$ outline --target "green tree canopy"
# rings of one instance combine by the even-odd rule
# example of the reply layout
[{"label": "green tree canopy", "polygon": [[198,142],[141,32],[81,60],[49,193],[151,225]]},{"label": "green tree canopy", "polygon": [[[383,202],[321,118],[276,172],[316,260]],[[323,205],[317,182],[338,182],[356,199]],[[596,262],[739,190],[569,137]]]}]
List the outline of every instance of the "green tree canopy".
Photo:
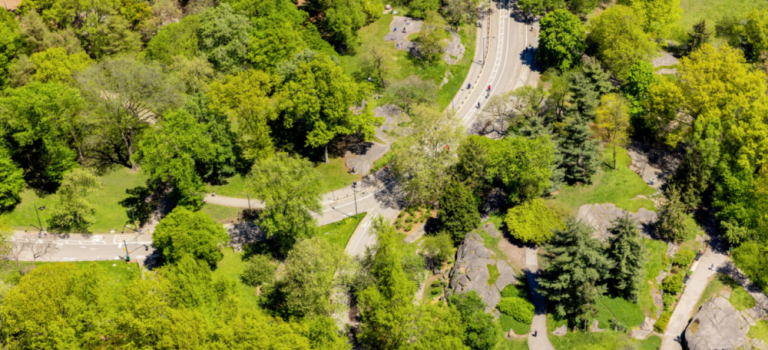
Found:
[{"label": "green tree canopy", "polygon": [[611,265],[609,260],[603,254],[599,241],[591,238],[592,228],[582,223],[569,220],[565,229],[556,229],[550,244],[544,246],[546,259],[540,276],[538,280],[540,293],[547,298],[557,316],[573,320],[578,319],[583,322],[592,317],[596,294],[595,290],[602,281],[608,276]]},{"label": "green tree canopy", "polygon": [[613,147],[614,171],[617,170],[617,165],[616,148],[625,146],[629,139],[628,128],[630,124],[629,117],[629,102],[619,94],[607,94],[602,97],[600,106],[596,111],[595,126],[598,131],[598,136],[608,145]]},{"label": "green tree canopy", "polygon": [[643,31],[644,16],[630,7],[619,5],[607,9],[591,21],[588,27],[589,34],[588,39],[588,44],[605,66],[621,79],[625,78],[631,66],[636,63],[644,60],[649,61],[653,59],[657,51],[656,45],[648,34]]},{"label": "green tree canopy", "polygon": [[680,18],[682,11],[680,4],[680,0],[620,0],[617,4],[629,6],[634,9],[638,14],[642,15],[642,26],[643,30],[654,38],[664,39],[668,37]]},{"label": "green tree canopy", "polygon": [[35,68],[35,73],[31,78],[32,81],[52,82],[63,82],[70,83],[74,82],[73,73],[83,70],[89,66],[92,62],[89,56],[83,52],[68,55],[66,49],[57,47],[41,52],[32,54],[30,58]]},{"label": "green tree canopy", "polygon": [[23,170],[11,159],[11,155],[4,147],[0,146],[0,180],[0,207],[0,211],[4,211],[12,209],[15,205],[21,201],[20,194],[24,188]]},{"label": "green tree canopy", "polygon": [[606,252],[609,260],[613,263],[613,267],[610,272],[609,285],[626,299],[634,301],[638,299],[639,291],[643,282],[644,275],[643,270],[647,257],[647,253],[645,247],[640,239],[636,222],[630,216],[624,216],[616,220],[608,230],[614,236],[609,239],[609,247]]},{"label": "green tree canopy", "polygon": [[220,224],[216,224],[206,213],[191,211],[183,207],[177,207],[167,216],[161,220],[153,234],[153,245],[165,258],[167,262],[174,264],[185,256],[189,256],[202,261],[213,267],[223,258],[223,254],[220,250],[221,246],[229,242],[229,236],[227,232]]},{"label": "green tree canopy", "polygon": [[216,69],[224,72],[233,73],[243,70],[246,60],[252,24],[247,17],[234,12],[229,4],[225,3],[220,6],[208,8],[199,14],[199,27],[198,32],[200,49],[214,65]]},{"label": "green tree canopy", "polygon": [[599,164],[599,148],[598,141],[591,138],[593,134],[586,122],[580,117],[576,116],[569,120],[564,130],[566,135],[561,142],[563,158],[562,166],[565,170],[565,180],[571,184],[579,182],[584,183],[590,183],[592,176],[597,172]]},{"label": "green tree canopy", "polygon": [[438,219],[441,230],[451,235],[455,243],[461,242],[466,234],[476,228],[480,222],[480,215],[478,211],[478,204],[469,189],[456,179],[452,179],[445,188],[439,201]]},{"label": "green tree canopy", "polygon": [[516,206],[509,210],[504,220],[513,237],[525,243],[533,243],[538,245],[549,242],[553,235],[552,230],[556,228],[560,229],[564,228],[563,217],[567,214],[563,211],[546,204],[543,200],[536,198]]},{"label": "green tree canopy", "polygon": [[169,65],[173,63],[175,57],[180,55],[185,57],[190,58],[198,53],[200,43],[199,42],[198,32],[200,27],[200,18],[196,15],[191,15],[184,17],[179,23],[170,23],[162,27],[152,39],[147,44],[147,46],[142,53],[148,58]]},{"label": "green tree canopy", "polygon": [[657,231],[660,237],[673,242],[679,242],[685,239],[687,231],[685,220],[686,209],[680,198],[679,190],[673,187],[668,190],[666,195],[667,200],[660,210],[659,220],[657,226]]},{"label": "green tree canopy", "polygon": [[494,317],[485,312],[486,305],[475,290],[467,293],[451,295],[448,299],[450,305],[455,306],[458,310],[461,316],[462,323],[466,330],[465,333],[464,344],[473,350],[493,349],[497,345],[500,330],[494,322]]},{"label": "green tree canopy", "polygon": [[272,157],[258,161],[254,164],[248,179],[248,188],[252,197],[265,201],[265,208],[261,216],[259,227],[270,237],[274,238],[283,253],[287,252],[299,239],[313,236],[316,232],[316,221],[311,212],[319,212],[322,208],[320,203],[321,197],[321,187],[318,173],[309,161],[280,152]]},{"label": "green tree canopy", "polygon": [[501,141],[499,147],[495,147],[491,154],[491,174],[494,178],[498,176],[507,188],[507,193],[512,202],[523,202],[540,196],[544,190],[550,187],[551,167],[554,161],[554,146],[550,138],[546,137],[531,139],[520,137],[506,138]]},{"label": "green tree canopy", "polygon": [[101,184],[94,173],[88,170],[80,168],[75,168],[64,175],[63,179],[57,193],[58,201],[50,220],[50,224],[53,229],[68,232],[88,233],[88,227],[94,222],[95,209],[89,202],[89,195],[101,188]]},{"label": "green tree canopy", "polygon": [[540,20],[541,33],[539,37],[539,44],[538,59],[543,63],[545,67],[556,67],[562,71],[566,71],[575,65],[580,61],[584,46],[585,31],[580,19],[568,11],[563,9],[559,9],[549,13]]}]

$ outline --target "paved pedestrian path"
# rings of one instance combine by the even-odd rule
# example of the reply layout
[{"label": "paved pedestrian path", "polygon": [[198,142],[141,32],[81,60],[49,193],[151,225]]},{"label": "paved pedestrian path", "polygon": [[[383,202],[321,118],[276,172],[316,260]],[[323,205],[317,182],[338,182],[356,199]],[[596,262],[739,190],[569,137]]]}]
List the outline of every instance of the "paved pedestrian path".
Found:
[{"label": "paved pedestrian path", "polygon": [[528,338],[528,345],[530,350],[555,350],[548,338],[546,322],[546,310],[544,298],[537,291],[538,285],[537,280],[539,273],[538,257],[535,249],[528,247],[526,249],[526,258],[527,276],[535,308],[535,313]]}]

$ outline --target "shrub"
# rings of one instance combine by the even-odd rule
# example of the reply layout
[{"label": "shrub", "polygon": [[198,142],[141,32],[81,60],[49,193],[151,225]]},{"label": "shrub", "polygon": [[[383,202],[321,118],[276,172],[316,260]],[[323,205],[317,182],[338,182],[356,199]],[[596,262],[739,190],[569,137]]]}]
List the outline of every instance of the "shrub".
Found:
[{"label": "shrub", "polygon": [[671,307],[677,300],[677,299],[674,295],[670,294],[666,293],[668,294],[663,294],[662,298],[663,300],[664,310],[672,310]]},{"label": "shrub", "polygon": [[405,223],[409,224],[413,222],[414,221],[414,217],[413,216],[409,216],[405,219]]},{"label": "shrub", "polygon": [[667,310],[666,310],[661,313],[661,314],[659,318],[654,325],[654,330],[659,333],[664,333],[671,316],[671,311]]},{"label": "shrub", "polygon": [[407,232],[412,230],[413,226],[413,224],[412,223],[408,223],[405,227],[405,231]]},{"label": "shrub", "polygon": [[274,278],[276,266],[268,255],[254,255],[249,259],[241,278],[243,282],[247,285],[254,287],[271,282]]},{"label": "shrub", "polygon": [[512,297],[510,298],[502,298],[500,302],[497,304],[497,308],[503,313],[514,318],[516,320],[531,325],[534,314],[534,305],[527,300],[517,297]]},{"label": "shrub", "polygon": [[504,220],[507,226],[510,230],[511,235],[525,243],[534,243],[538,244],[548,242],[552,236],[552,228],[564,228],[564,224],[562,219],[564,213],[545,204],[546,203],[538,198],[515,207],[510,210]]},{"label": "shrub", "polygon": [[675,255],[672,263],[684,269],[688,268],[696,255],[693,251],[687,250],[679,250]]},{"label": "shrub", "polygon": [[508,284],[501,292],[501,297],[504,298],[521,297],[521,298],[525,296],[525,293],[521,291],[520,290],[517,286],[513,284]]},{"label": "shrub", "polygon": [[670,275],[665,278],[662,283],[662,289],[666,292],[674,295],[678,293],[682,290],[683,285],[683,281],[684,275],[682,274],[677,274],[675,275]]},{"label": "shrub", "polygon": [[753,282],[764,290],[768,292],[768,264],[765,263],[765,258],[768,253],[768,246],[755,242],[747,242],[733,250],[733,259],[736,264]]}]

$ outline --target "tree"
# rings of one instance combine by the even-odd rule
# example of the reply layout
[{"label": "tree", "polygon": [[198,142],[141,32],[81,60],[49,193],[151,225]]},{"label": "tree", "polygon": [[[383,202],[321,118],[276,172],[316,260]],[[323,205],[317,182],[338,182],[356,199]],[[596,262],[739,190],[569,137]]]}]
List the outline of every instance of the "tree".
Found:
[{"label": "tree", "polygon": [[247,17],[234,13],[230,4],[224,3],[219,6],[206,9],[199,14],[200,22],[198,32],[200,49],[214,65],[217,70],[229,73],[235,73],[244,69],[244,63],[246,62],[248,46],[250,40],[251,22]]},{"label": "tree", "polygon": [[184,111],[192,115],[205,132],[205,138],[210,140],[212,151],[211,156],[206,158],[205,154],[192,154],[195,161],[196,171],[203,181],[212,184],[222,184],[225,178],[228,178],[235,174],[238,159],[241,155],[242,151],[239,145],[237,136],[232,130],[232,126],[226,115],[216,110],[210,108],[211,100],[207,95],[200,93],[189,98],[184,106]]},{"label": "tree", "polygon": [[70,83],[74,82],[73,74],[86,68],[92,62],[89,56],[83,52],[75,53],[77,54],[68,55],[65,48],[51,48],[42,52],[32,54],[30,58],[34,66],[35,72],[31,79],[32,81],[51,82],[59,82]]},{"label": "tree", "polygon": [[518,6],[519,6],[523,14],[537,16],[544,14],[548,10],[554,9],[556,11],[565,7],[565,0],[523,0],[518,2]]},{"label": "tree", "polygon": [[20,42],[21,36],[18,25],[13,15],[9,11],[4,11],[0,16],[0,87],[5,87],[7,84],[8,70],[11,64],[11,62],[20,48],[22,43]]},{"label": "tree", "polygon": [[688,48],[689,54],[700,49],[703,45],[708,43],[710,38],[712,34],[707,28],[706,19],[702,19],[694,25],[691,32],[688,33],[689,39],[688,44]]},{"label": "tree", "polygon": [[580,222],[568,220],[565,229],[556,229],[553,233],[552,242],[543,247],[547,258],[538,281],[540,293],[553,305],[554,311],[559,317],[573,320],[577,319],[586,322],[592,312],[591,308],[595,303],[597,285],[607,277],[611,266],[610,262],[603,254],[600,241],[590,238],[592,228]]},{"label": "tree", "polygon": [[768,37],[764,33],[766,28],[768,28],[768,10],[760,9],[754,9],[744,18],[725,18],[717,24],[717,34],[718,36],[727,38],[729,43],[735,47],[741,48],[748,61],[753,62],[759,61],[762,53],[768,51]]},{"label": "tree", "polygon": [[259,226],[269,237],[275,239],[282,253],[286,253],[299,239],[313,236],[316,232],[316,221],[310,212],[319,212],[322,208],[320,203],[322,190],[317,172],[309,161],[280,152],[270,158],[257,161],[254,165],[248,179],[248,188],[252,196],[265,202],[265,208],[261,216]]},{"label": "tree", "polygon": [[246,284],[253,287],[257,287],[265,284],[269,284],[274,280],[277,267],[270,256],[262,254],[252,256],[248,260],[245,269],[241,276],[241,280]]},{"label": "tree", "polygon": [[[529,85],[526,85],[511,92],[510,96],[512,100],[513,109],[514,107],[526,121],[539,116],[543,107],[544,102],[547,97],[547,92],[542,86],[538,86],[535,88]],[[518,124],[521,121],[517,121]]]},{"label": "tree", "polygon": [[612,262],[613,267],[610,271],[610,279],[612,288],[629,300],[636,301],[638,297],[639,291],[644,278],[643,268],[647,259],[646,256],[647,252],[639,237],[637,223],[630,217],[626,215],[617,219],[608,230],[614,236],[609,239],[609,247],[606,251],[608,259]]},{"label": "tree", "polygon": [[438,111],[426,105],[418,105],[413,112],[413,120],[412,133],[406,137],[393,144],[391,151],[393,155],[392,171],[403,186],[406,194],[412,203],[435,203],[450,180],[450,169],[456,161],[455,151],[465,135],[463,128],[453,114]]},{"label": "tree", "polygon": [[362,57],[361,70],[363,77],[367,76],[373,80],[373,83],[385,90],[388,86],[387,80],[392,71],[391,62],[392,58],[387,51],[373,45],[370,49],[366,50]]},{"label": "tree", "polygon": [[475,135],[470,135],[460,143],[458,151],[458,161],[456,165],[456,174],[463,183],[475,193],[481,194],[486,192],[490,187],[491,183],[489,175],[490,165],[489,153],[492,146],[492,141],[488,138]]},{"label": "tree", "polygon": [[629,127],[628,101],[618,94],[607,94],[602,97],[601,104],[596,113],[595,125],[598,131],[598,136],[609,145],[613,147],[614,170],[617,170],[616,159],[616,151],[617,147],[623,147],[628,140],[627,128]]},{"label": "tree", "polygon": [[[505,93],[503,94],[496,94],[490,97],[488,101],[483,109],[484,112],[491,114],[494,118],[498,120],[500,130],[504,130],[504,122],[508,117],[511,113],[510,109],[511,101],[511,93]],[[499,135],[503,133],[502,131],[499,131]]]},{"label": "tree", "polygon": [[385,90],[385,94],[390,99],[394,100],[406,113],[410,114],[413,107],[422,104],[431,104],[437,101],[437,96],[436,92],[438,89],[433,81],[423,80],[416,76],[410,76],[403,80],[394,82]]},{"label": "tree", "polygon": [[182,207],[177,207],[171,213],[161,220],[153,233],[153,245],[165,258],[168,263],[173,264],[187,256],[206,262],[209,266],[214,267],[224,257],[219,248],[229,242],[229,236],[227,232],[221,225],[217,224],[206,214],[202,212],[194,212]]},{"label": "tree", "polygon": [[115,163],[127,166],[134,170],[139,170],[134,160],[136,141],[149,124],[157,120],[156,116],[180,104],[180,86],[166,75],[157,64],[141,62],[127,56],[113,59],[108,59],[90,67],[77,77],[81,90],[86,98],[89,108],[100,130],[96,144],[96,156],[102,163]]},{"label": "tree", "polygon": [[199,56],[191,58],[187,58],[181,55],[173,57],[173,63],[168,68],[168,72],[182,83],[185,87],[184,91],[188,94],[194,94],[204,92],[208,92],[208,84],[213,80],[216,73],[211,63],[203,57]]},{"label": "tree", "polygon": [[565,168],[565,180],[572,184],[579,182],[584,183],[591,183],[591,177],[597,172],[599,163],[599,149],[598,140],[591,140],[592,133],[585,121],[580,117],[576,116],[569,120],[564,130],[566,134],[561,144],[562,146],[561,151],[563,155],[563,168]]},{"label": "tree", "polygon": [[228,114],[232,118],[239,122],[240,127],[238,131],[244,144],[246,156],[251,159],[267,158],[273,153],[273,142],[271,136],[271,131],[267,123],[276,118],[274,102],[271,97],[278,82],[276,76],[262,71],[247,70],[235,76],[227,76],[223,82],[216,81],[210,85],[209,92],[211,99],[211,107]]},{"label": "tree", "polygon": [[177,23],[170,23],[162,27],[150,40],[143,52],[146,58],[158,61],[164,64],[169,65],[173,64],[177,56],[183,56],[187,58],[191,58],[195,56],[199,49],[199,40],[198,33],[200,26],[200,19],[198,15],[190,15],[185,17]]},{"label": "tree", "polygon": [[563,211],[548,205],[540,199],[536,198],[516,206],[509,210],[504,220],[512,236],[517,239],[526,244],[531,243],[538,245],[549,242],[552,237],[552,229],[564,229],[563,218],[567,215]]},{"label": "tree", "polygon": [[278,108],[285,136],[299,147],[325,147],[325,162],[328,163],[327,145],[338,135],[361,135],[366,140],[370,140],[375,133],[375,125],[384,119],[375,117],[370,109],[365,107],[359,112],[352,108],[360,105],[367,94],[365,86],[354,81],[346,74],[341,66],[324,54],[318,54],[310,62],[299,64],[295,72],[291,74],[292,78],[284,80],[277,93],[279,103]]},{"label": "tree", "polygon": [[0,212],[4,211],[8,211],[15,207],[15,205],[21,201],[20,194],[24,188],[23,170],[12,160],[9,152],[4,147],[0,146],[0,180],[0,207]]},{"label": "tree", "polygon": [[[78,157],[83,162],[83,144],[84,132],[79,124],[83,121],[78,116],[83,107],[83,102],[77,90],[60,84],[31,83],[17,89],[7,90],[5,97],[0,98],[0,134],[5,140],[8,149],[14,150],[11,156],[25,171],[25,178],[28,185],[49,192],[53,192],[65,173],[74,168]],[[77,153],[71,149],[78,149]]]},{"label": "tree", "polygon": [[479,1],[475,0],[445,0],[443,9],[450,23],[456,27],[457,32],[462,24],[472,23],[476,20],[478,12],[477,9]]},{"label": "tree", "polygon": [[202,194],[205,190],[201,175],[196,169],[204,169],[214,163],[217,157],[216,146],[211,138],[211,134],[206,125],[198,122],[195,117],[183,110],[170,112],[165,114],[162,120],[151,126],[149,131],[145,133],[139,143],[139,149],[135,156],[136,161],[140,163],[149,173],[150,181],[158,183],[167,183],[173,187],[173,196],[178,200],[178,205],[187,206],[192,209],[198,209],[202,204]]},{"label": "tree", "polygon": [[551,167],[554,161],[554,145],[548,137],[542,137],[534,139],[529,139],[521,137],[504,138],[499,146],[495,147],[491,154],[491,170],[489,174],[493,177],[498,177],[506,187],[506,192],[509,196],[510,201],[514,203],[521,203],[540,196],[544,190],[550,187]]},{"label": "tree", "polygon": [[572,114],[576,112],[588,121],[592,121],[595,116],[595,111],[599,103],[601,97],[612,90],[612,86],[608,80],[610,76],[602,68],[599,62],[593,59],[587,59],[582,67],[581,71],[572,75],[569,85],[569,89],[571,93],[571,105],[568,110]]},{"label": "tree", "polygon": [[453,255],[454,251],[453,239],[450,235],[444,232],[442,232],[432,236],[427,236],[424,241],[423,248],[423,253],[431,258],[434,267],[441,268],[443,263],[447,261]]},{"label": "tree", "polygon": [[328,315],[332,309],[331,294],[342,278],[335,279],[334,272],[344,267],[349,263],[343,251],[331,245],[327,240],[316,236],[299,241],[288,254],[285,263],[285,269],[280,288],[285,295],[285,306],[291,314],[307,317]]},{"label": "tree", "polygon": [[682,11],[680,4],[680,0],[620,0],[617,4],[629,6],[634,9],[638,14],[642,15],[642,26],[643,30],[654,38],[663,39],[668,37],[680,18]]},{"label": "tree", "polygon": [[465,330],[464,326],[461,322],[461,316],[455,307],[446,305],[442,303],[433,304],[428,302],[418,308],[415,324],[416,341],[407,347],[411,349],[428,350],[453,349],[462,350],[468,350],[464,343]]},{"label": "tree", "polygon": [[573,11],[580,14],[585,15],[590,13],[596,8],[598,4],[598,0],[569,0],[569,8]]},{"label": "tree", "polygon": [[437,12],[428,12],[421,29],[421,34],[416,41],[418,42],[418,51],[422,58],[430,62],[434,62],[442,59],[443,53],[447,44],[443,39],[446,33],[444,29],[446,25],[445,22]]},{"label": "tree", "polygon": [[622,87],[622,89],[629,103],[629,114],[632,120],[631,121],[634,127],[634,135],[648,137],[653,134],[648,129],[651,127],[645,122],[646,107],[645,102],[648,97],[648,93],[650,86],[654,83],[655,79],[654,67],[652,63],[644,61],[640,61],[631,67]]},{"label": "tree", "polygon": [[355,54],[360,42],[358,31],[361,28],[367,23],[368,17],[363,8],[364,1],[356,0],[338,0],[332,2],[333,6],[328,6],[324,11],[326,17],[325,26],[328,30],[330,35],[330,40],[339,52],[351,54]]},{"label": "tree", "polygon": [[461,320],[463,325],[466,329],[465,333],[464,344],[473,350],[493,349],[497,345],[499,334],[499,329],[494,323],[494,318],[492,315],[485,313],[486,305],[475,290],[462,294],[456,294],[448,297],[449,304],[457,308],[461,316]]},{"label": "tree", "polygon": [[465,234],[475,229],[480,224],[480,215],[478,211],[478,206],[472,193],[460,182],[453,178],[445,188],[439,202],[438,219],[441,230],[451,235],[455,243],[460,243],[464,238]]},{"label": "tree", "polygon": [[84,42],[84,47],[88,48],[87,52],[92,57],[96,59],[101,59],[123,53],[128,54],[140,51],[142,44],[141,39],[139,34],[131,30],[129,21],[120,16],[106,16],[102,17],[93,13],[86,18],[86,24],[80,35]]},{"label": "tree", "polygon": [[589,27],[588,45],[593,46],[597,57],[620,79],[624,79],[632,65],[643,60],[650,61],[656,54],[657,46],[643,30],[643,16],[630,7],[618,5],[606,10],[591,21]]},{"label": "tree", "polygon": [[686,208],[680,199],[679,190],[672,186],[667,193],[667,200],[662,207],[660,211],[659,220],[657,224],[657,231],[660,237],[667,240],[675,242],[679,242],[685,239],[687,232],[687,228],[685,223],[686,217],[685,218]]},{"label": "tree", "polygon": [[378,282],[362,291],[358,297],[361,316],[360,331],[357,335],[358,341],[365,346],[381,349],[398,349],[404,346],[415,336],[412,324],[416,317],[416,308],[413,302],[413,297],[417,287],[408,277],[403,269],[401,252],[397,249],[396,233],[393,226],[385,222],[383,218],[377,216],[373,222],[373,229],[378,239],[377,247],[371,263],[371,274]]},{"label": "tree", "polygon": [[424,19],[430,11],[436,11],[440,10],[441,6],[441,2],[438,0],[412,0],[409,4],[409,9],[408,16],[416,18]]},{"label": "tree", "polygon": [[50,220],[50,224],[53,229],[64,231],[74,231],[80,233],[89,233],[88,228],[94,221],[95,208],[91,204],[88,197],[94,192],[102,187],[95,174],[88,170],[81,168],[76,168],[65,174],[57,193],[58,201]]},{"label": "tree", "polygon": [[559,9],[549,13],[541,19],[540,28],[538,59],[546,67],[555,67],[563,71],[567,71],[579,62],[584,49],[584,44],[585,32],[581,20],[570,12],[564,9]]}]

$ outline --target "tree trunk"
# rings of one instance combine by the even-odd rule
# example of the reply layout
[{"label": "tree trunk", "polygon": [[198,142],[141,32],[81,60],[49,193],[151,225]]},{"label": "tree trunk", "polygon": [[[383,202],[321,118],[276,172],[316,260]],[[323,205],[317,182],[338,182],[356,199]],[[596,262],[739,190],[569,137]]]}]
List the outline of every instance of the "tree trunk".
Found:
[{"label": "tree trunk", "polygon": [[613,151],[614,171],[618,170],[617,169],[616,152],[616,146],[614,143]]},{"label": "tree trunk", "polygon": [[328,145],[327,143],[324,147],[324,151],[325,163],[327,164],[329,163],[328,154]]},{"label": "tree trunk", "polygon": [[73,138],[73,141],[77,146],[78,155],[80,163],[82,167],[85,167],[85,162],[84,155],[82,149],[82,144],[79,143],[75,134],[73,130],[71,133]]},{"label": "tree trunk", "polygon": [[125,144],[131,166],[131,170],[135,171],[139,170],[135,163],[133,159],[132,142],[129,141],[124,132],[121,132],[121,135]]}]

